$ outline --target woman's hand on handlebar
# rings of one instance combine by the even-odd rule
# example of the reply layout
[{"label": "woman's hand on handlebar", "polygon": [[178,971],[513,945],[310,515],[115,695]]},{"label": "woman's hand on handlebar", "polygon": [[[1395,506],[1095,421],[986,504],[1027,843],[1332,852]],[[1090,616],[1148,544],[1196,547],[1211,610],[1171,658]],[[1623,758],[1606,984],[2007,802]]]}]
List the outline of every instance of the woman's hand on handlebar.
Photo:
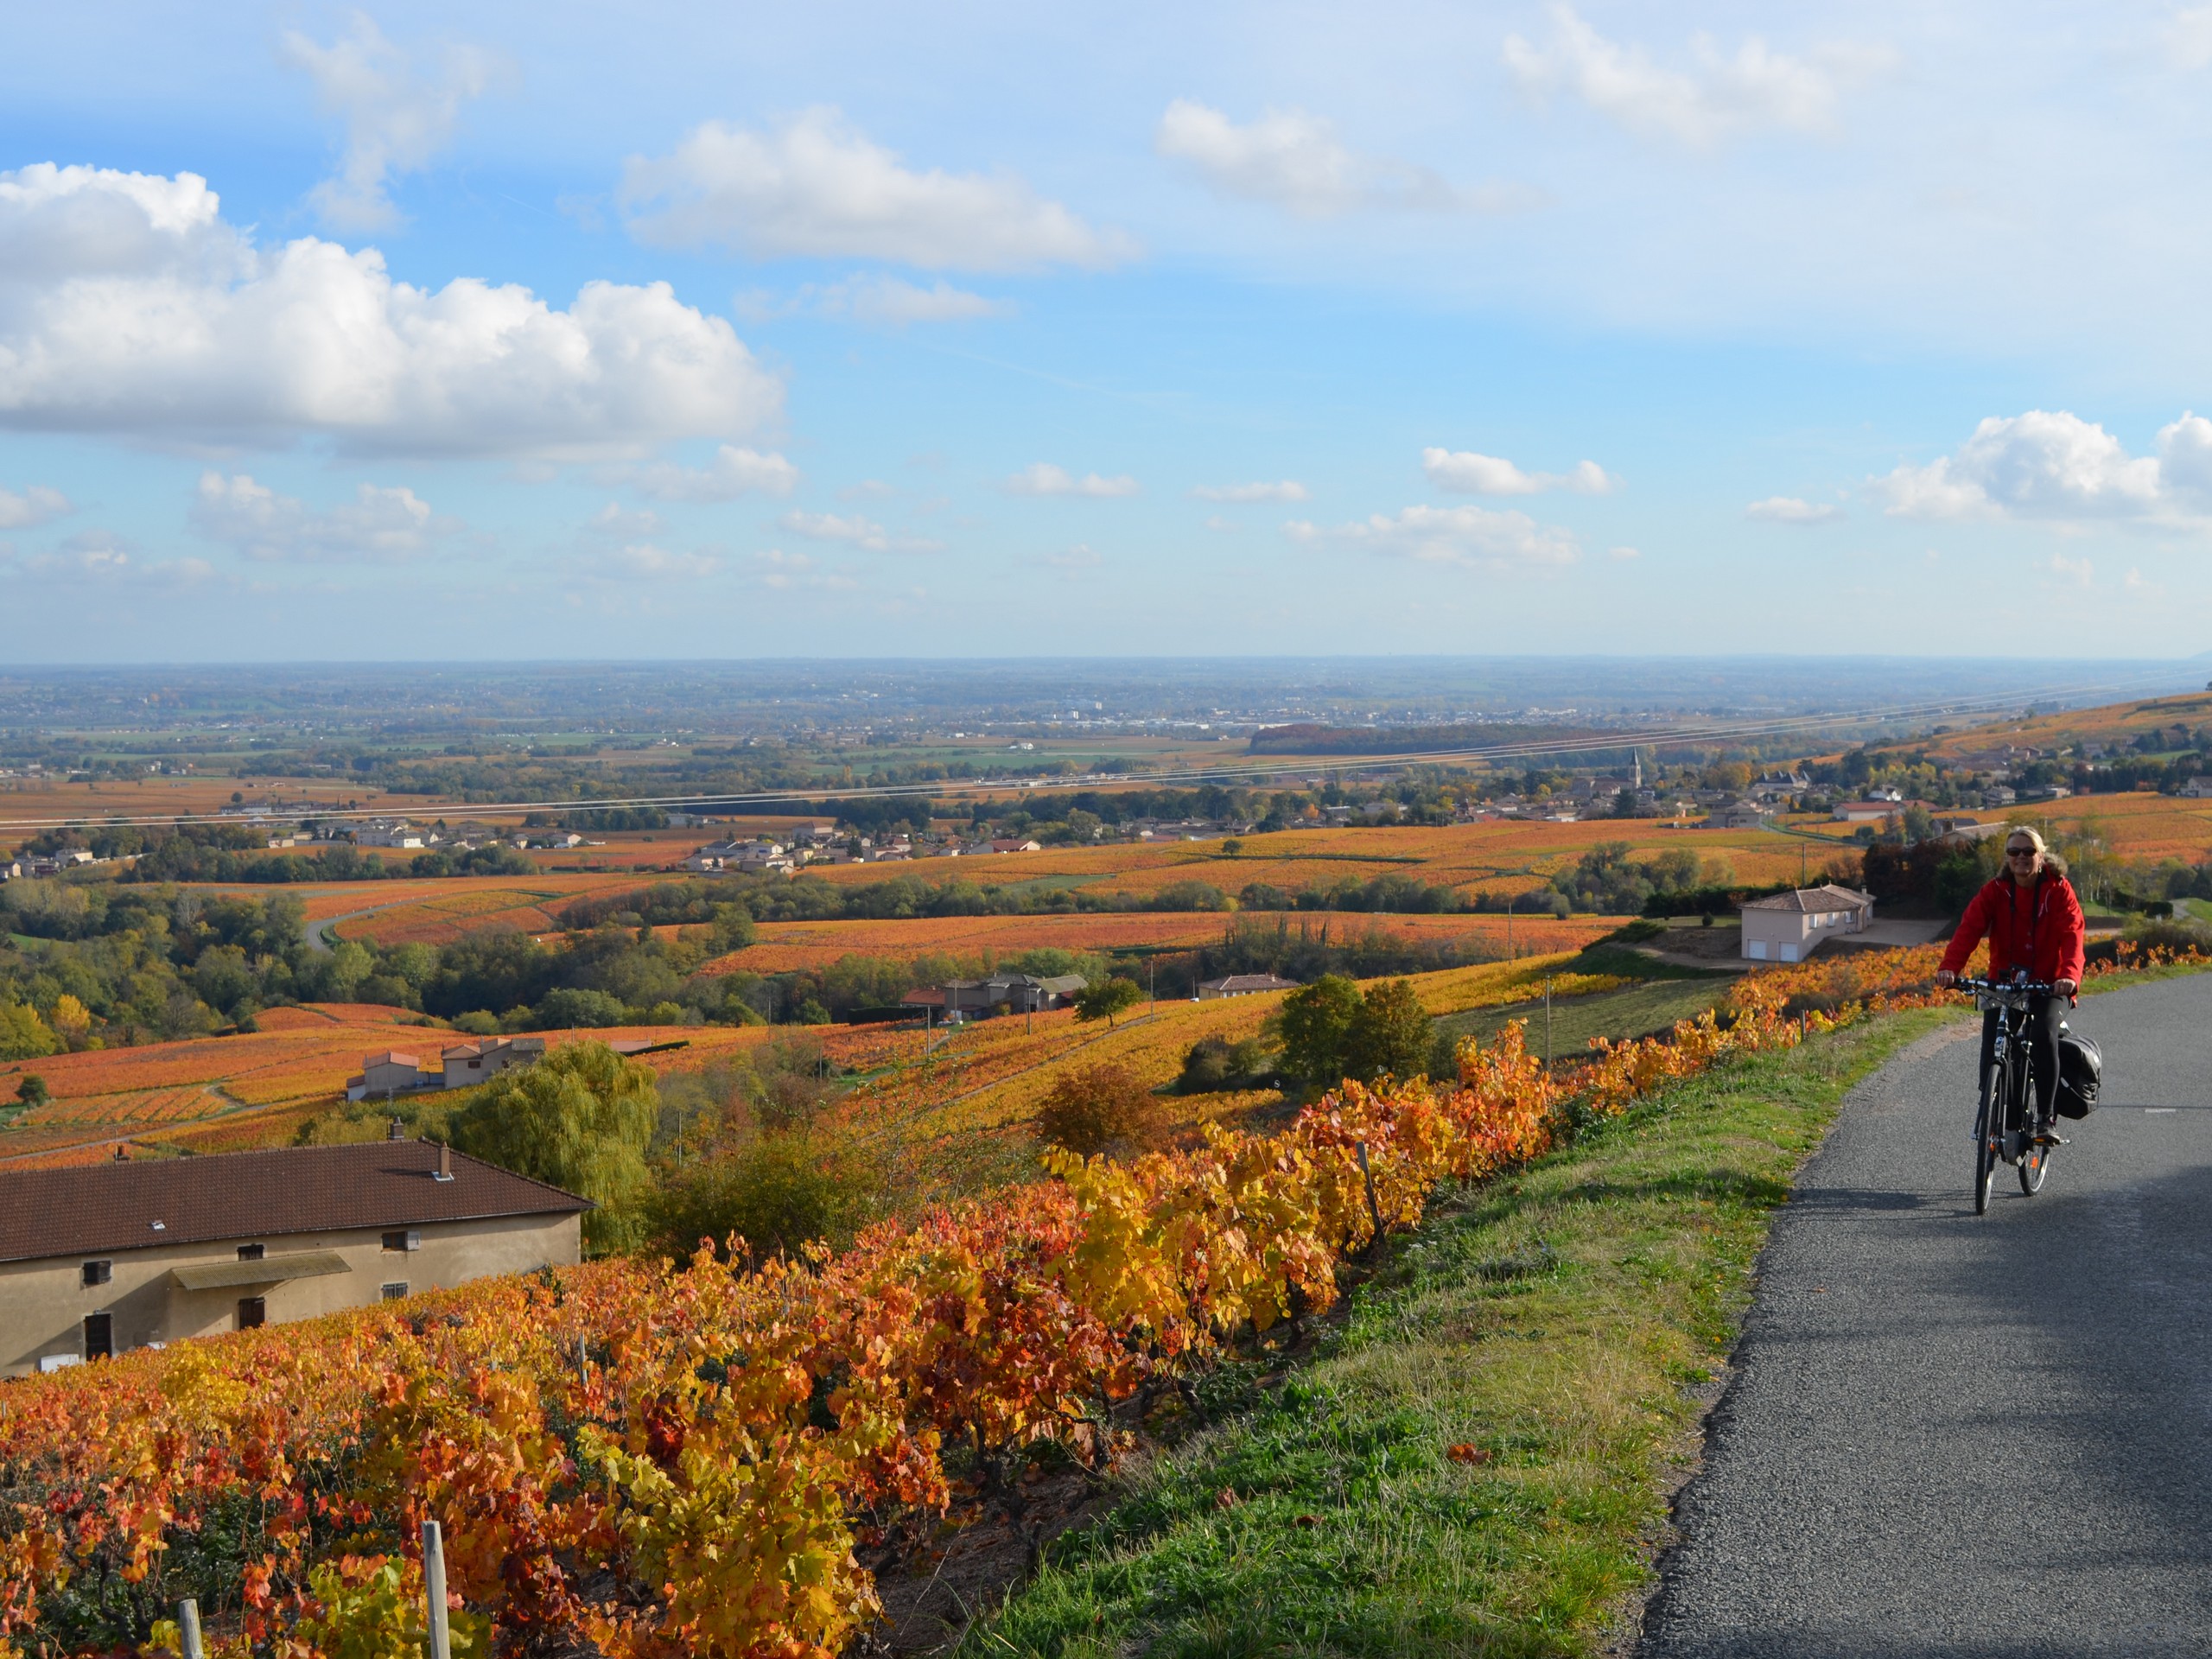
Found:
[{"label": "woman's hand on handlebar", "polygon": [[2070,998],[2075,997],[2078,990],[2078,984],[2075,980],[2062,978],[2054,981],[2052,989],[2056,995]]},{"label": "woman's hand on handlebar", "polygon": [[1935,982],[1938,988],[1947,988],[1955,984],[1959,977],[1956,973],[1947,969],[1939,969],[1935,976]]}]

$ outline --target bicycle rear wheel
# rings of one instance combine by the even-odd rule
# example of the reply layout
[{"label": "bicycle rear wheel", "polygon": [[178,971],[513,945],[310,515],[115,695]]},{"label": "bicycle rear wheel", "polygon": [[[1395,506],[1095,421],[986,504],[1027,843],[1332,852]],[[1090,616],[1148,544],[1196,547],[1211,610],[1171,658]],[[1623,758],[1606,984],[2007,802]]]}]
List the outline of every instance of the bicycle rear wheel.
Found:
[{"label": "bicycle rear wheel", "polygon": [[1992,1180],[1998,1157],[1998,1147],[2005,1118],[2005,1090],[2002,1069],[1993,1066],[1984,1085],[1974,1130],[1974,1208],[1977,1216],[1986,1213]]}]

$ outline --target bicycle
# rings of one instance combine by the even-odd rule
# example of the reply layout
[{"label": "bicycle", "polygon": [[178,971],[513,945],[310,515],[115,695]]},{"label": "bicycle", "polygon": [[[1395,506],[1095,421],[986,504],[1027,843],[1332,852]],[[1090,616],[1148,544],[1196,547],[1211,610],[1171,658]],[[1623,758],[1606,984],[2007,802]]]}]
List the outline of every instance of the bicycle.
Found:
[{"label": "bicycle", "polygon": [[1995,1166],[2000,1159],[2015,1166],[2023,1194],[2032,1197],[2041,1190],[2047,1178],[2050,1155],[2063,1141],[2034,1108],[2034,1046],[2024,1039],[2024,1026],[2031,1001],[2056,995],[2049,982],[1961,978],[1955,988],[1974,994],[1978,1009],[1999,1011],[1989,1071],[1983,1084],[1974,1130],[1974,1213],[1986,1214]]}]

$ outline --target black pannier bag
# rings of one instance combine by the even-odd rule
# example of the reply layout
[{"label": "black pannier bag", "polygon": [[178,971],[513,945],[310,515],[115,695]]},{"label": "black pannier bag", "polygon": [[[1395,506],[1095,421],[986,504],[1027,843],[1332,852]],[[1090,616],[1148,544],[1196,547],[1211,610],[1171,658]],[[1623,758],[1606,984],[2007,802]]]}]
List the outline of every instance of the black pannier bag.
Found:
[{"label": "black pannier bag", "polygon": [[2055,1096],[2055,1108],[2061,1116],[2072,1119],[2086,1118],[2095,1107],[2101,1082],[2101,1054],[2094,1040],[2063,1027],[2059,1034],[2060,1079]]}]

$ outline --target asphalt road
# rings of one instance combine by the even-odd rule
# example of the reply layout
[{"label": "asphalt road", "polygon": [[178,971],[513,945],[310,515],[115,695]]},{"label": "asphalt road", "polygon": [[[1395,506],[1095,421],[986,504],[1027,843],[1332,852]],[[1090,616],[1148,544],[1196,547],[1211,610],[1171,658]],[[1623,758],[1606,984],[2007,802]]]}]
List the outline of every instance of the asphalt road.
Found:
[{"label": "asphalt road", "polygon": [[1677,1506],[1681,1534],[1648,1616],[1639,1659],[1867,1659],[1871,1656],[2212,1655],[2212,975],[2085,999],[2071,1020],[2101,1043],[2107,1063],[2103,1109],[2068,1133],[2041,1195],[2026,1198],[2002,1165],[1988,1216],[1972,1214],[1969,1177],[1975,1049],[1967,1027],[1922,1044],[1856,1090],[1776,1225],[1730,1389],[1713,1421],[1705,1463]]}]

